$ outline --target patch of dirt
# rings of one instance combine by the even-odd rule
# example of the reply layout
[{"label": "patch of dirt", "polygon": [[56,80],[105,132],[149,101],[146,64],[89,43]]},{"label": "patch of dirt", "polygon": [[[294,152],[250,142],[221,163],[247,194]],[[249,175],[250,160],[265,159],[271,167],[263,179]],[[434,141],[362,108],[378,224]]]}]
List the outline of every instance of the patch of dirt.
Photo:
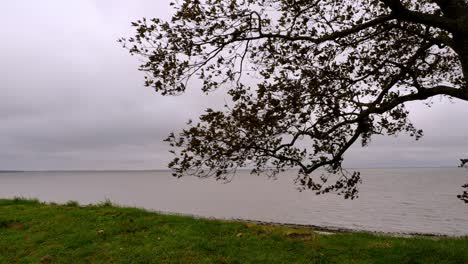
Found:
[{"label": "patch of dirt", "polygon": [[23,229],[24,225],[22,223],[18,222],[12,222],[7,224],[7,228],[16,230]]},{"label": "patch of dirt", "polygon": [[371,244],[368,246],[371,248],[390,248],[393,246],[388,242],[376,242]]},{"label": "patch of dirt", "polygon": [[306,233],[292,232],[288,232],[287,231],[286,236],[291,238],[308,239],[314,239],[315,237],[316,236],[312,233]]},{"label": "patch of dirt", "polygon": [[40,263],[43,264],[48,264],[55,263],[55,261],[53,257],[49,255],[47,255],[43,256],[40,260]]}]

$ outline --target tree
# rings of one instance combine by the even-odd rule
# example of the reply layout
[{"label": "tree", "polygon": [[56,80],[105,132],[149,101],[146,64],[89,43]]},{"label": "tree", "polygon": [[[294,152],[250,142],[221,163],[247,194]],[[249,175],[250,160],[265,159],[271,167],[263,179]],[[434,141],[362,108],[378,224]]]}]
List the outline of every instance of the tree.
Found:
[{"label": "tree", "polygon": [[[468,184],[466,184],[461,187],[465,188],[465,189],[461,195],[457,195],[458,198],[466,203],[468,203]],[[459,167],[461,168],[465,167],[468,168],[468,159],[460,159],[461,163]]]},{"label": "tree", "polygon": [[[179,4],[171,3],[177,11],[169,22],[158,19],[143,19],[133,23],[137,33],[134,37],[120,40],[130,53],[144,58],[140,70],[147,73],[144,83],[164,95],[183,94],[191,78],[203,80],[202,90],[207,93],[223,87],[233,101],[222,110],[207,109],[198,122],[188,124],[188,128],[177,134],[172,133],[167,140],[174,149],[175,158],[169,165],[177,177],[188,174],[225,180],[240,167],[250,166],[253,173],[268,172],[272,175],[291,167],[300,168],[296,180],[301,187],[321,193],[334,192],[349,198],[356,197],[360,180],[360,172],[348,172],[342,168],[343,154],[357,141],[366,146],[374,135],[396,135],[403,131],[418,139],[424,134],[410,123],[404,103],[442,96],[468,101],[468,3],[464,0],[341,0],[184,0]],[[311,174],[320,167],[329,172],[318,177]],[[332,182],[327,175],[336,175]]]},{"label": "tree", "polygon": [[458,198],[466,203],[468,203],[468,184],[466,184],[462,186],[464,189],[465,187],[465,189],[461,195],[457,195]]}]

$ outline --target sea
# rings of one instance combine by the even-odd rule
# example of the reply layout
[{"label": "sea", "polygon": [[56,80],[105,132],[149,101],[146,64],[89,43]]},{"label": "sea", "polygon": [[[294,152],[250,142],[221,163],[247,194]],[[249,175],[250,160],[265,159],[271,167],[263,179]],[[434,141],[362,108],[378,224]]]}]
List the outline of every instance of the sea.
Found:
[{"label": "sea", "polygon": [[300,191],[294,181],[297,171],[286,171],[274,179],[263,176],[252,175],[247,171],[239,171],[230,182],[217,181],[213,179],[202,179],[187,176],[179,179],[172,177],[170,171],[159,170],[143,171],[48,171],[8,172],[0,173],[0,198],[11,198],[15,197],[36,198],[42,201],[64,203],[71,200],[79,202],[81,205],[94,204],[108,200],[119,205],[143,208],[154,211],[211,218],[238,219],[288,224],[317,226],[329,229],[342,229],[407,234],[429,234],[453,236],[468,236],[468,205],[455,197],[463,192],[462,185],[468,183],[468,169],[458,168],[382,168],[378,169],[359,169],[363,181],[359,188],[359,199],[347,200],[335,194],[317,195],[310,190]]}]

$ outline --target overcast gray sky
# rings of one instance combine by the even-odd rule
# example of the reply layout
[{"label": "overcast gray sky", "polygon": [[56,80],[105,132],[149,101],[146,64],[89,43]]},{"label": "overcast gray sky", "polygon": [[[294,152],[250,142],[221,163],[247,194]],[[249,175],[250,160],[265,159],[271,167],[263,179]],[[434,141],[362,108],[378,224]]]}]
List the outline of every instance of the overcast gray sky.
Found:
[{"label": "overcast gray sky", "polygon": [[[116,41],[120,37],[132,35],[130,22],[145,17],[170,18],[169,0],[40,0],[3,1],[0,13],[1,34],[0,51],[0,169],[18,169],[33,170],[58,169],[164,169],[170,158],[167,145],[162,141],[170,131],[181,129],[187,119],[198,116],[206,106],[216,107],[224,104],[222,93],[204,96],[194,87],[187,95],[176,97],[162,97],[143,85],[142,74],[137,71],[138,59],[129,55]],[[411,117],[417,127],[425,130],[425,137],[417,142],[405,136],[378,138],[367,148],[354,147],[346,156],[346,165],[350,167],[431,166],[456,166],[459,158],[468,156],[468,103],[459,101],[450,102],[446,99],[435,98],[433,107],[429,108],[421,103],[414,103],[409,106],[412,111]]]}]

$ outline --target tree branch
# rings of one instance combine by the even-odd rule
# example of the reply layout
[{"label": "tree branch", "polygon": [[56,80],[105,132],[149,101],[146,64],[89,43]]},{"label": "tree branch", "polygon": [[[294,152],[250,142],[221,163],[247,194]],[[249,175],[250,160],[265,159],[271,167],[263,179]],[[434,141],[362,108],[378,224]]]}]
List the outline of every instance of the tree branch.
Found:
[{"label": "tree branch", "polygon": [[468,96],[464,94],[462,89],[443,85],[439,85],[432,88],[421,89],[418,93],[410,94],[395,98],[395,99],[381,106],[370,111],[371,113],[380,114],[384,113],[405,102],[420,100],[424,100],[437,95],[445,95],[449,96],[463,100],[468,100]]},{"label": "tree branch", "polygon": [[385,15],[364,23],[355,26],[351,28],[336,32],[323,36],[319,38],[315,38],[308,36],[295,36],[279,34],[269,33],[264,33],[260,31],[258,36],[234,39],[238,41],[253,40],[265,38],[272,38],[283,39],[293,41],[309,41],[317,44],[322,43],[326,41],[333,40],[340,38],[346,37],[352,34],[357,33],[363,30],[383,23],[392,20],[393,16],[389,15]]},{"label": "tree branch", "polygon": [[403,4],[398,0],[381,0],[386,6],[392,10],[392,14],[397,20],[416,23],[434,27],[442,29],[450,32],[454,32],[458,30],[458,24],[456,20],[450,18],[429,14],[409,10],[403,6]]}]

